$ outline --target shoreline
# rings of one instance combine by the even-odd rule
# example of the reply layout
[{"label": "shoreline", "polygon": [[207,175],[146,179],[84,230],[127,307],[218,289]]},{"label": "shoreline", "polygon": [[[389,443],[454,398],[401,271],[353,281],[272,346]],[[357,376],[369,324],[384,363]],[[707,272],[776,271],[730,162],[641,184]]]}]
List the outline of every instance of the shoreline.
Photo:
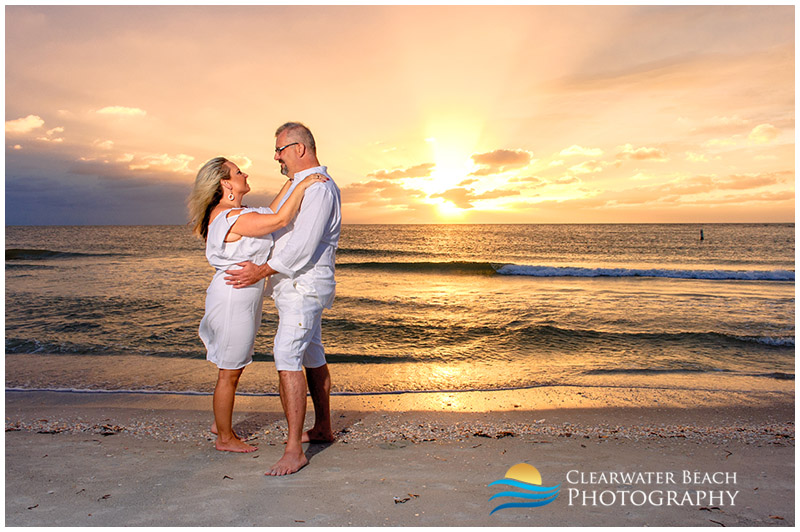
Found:
[{"label": "shoreline", "polygon": [[[266,477],[262,474],[281,455],[286,423],[277,397],[238,397],[234,414],[234,429],[260,448],[251,455],[215,452],[211,432],[211,398],[207,396],[6,392],[6,526],[62,525],[305,526],[599,526],[719,526],[794,526],[794,401],[766,396],[748,405],[721,406],[719,395],[706,406],[642,405],[592,406],[598,397],[565,402],[577,392],[573,389],[533,397],[523,392],[438,394],[430,401],[414,396],[332,397],[333,422],[338,441],[330,445],[308,444],[309,466],[289,477]],[[681,471],[734,471],[740,480],[728,488],[675,485],[660,488],[696,493],[708,489],[736,489],[736,504],[692,504],[679,507],[578,505],[572,497],[565,474],[571,471],[672,471],[679,480]],[[545,508],[507,509],[490,514],[496,503],[490,483],[501,478],[511,466],[525,462],[541,471],[544,485],[563,484],[561,496]],[[649,490],[651,486],[585,486],[581,489]],[[306,426],[313,420],[313,406],[309,403]]]},{"label": "shoreline", "polygon": [[[794,401],[794,375],[776,373],[767,375],[735,374],[724,372],[627,372],[574,375],[570,377],[548,377],[546,373],[534,380],[516,374],[513,364],[500,365],[460,362],[454,363],[397,364],[390,367],[381,364],[329,363],[333,383],[332,396],[388,396],[488,393],[523,393],[534,401],[541,396],[558,395],[562,389],[585,389],[604,399],[584,406],[599,405],[609,401],[613,404],[630,404],[637,396],[644,406],[659,404],[658,393],[670,404],[692,406],[697,403],[727,405],[733,400],[748,404],[762,400],[771,401],[781,396]],[[203,359],[119,355],[107,356],[64,354],[10,354],[5,357],[5,389],[86,393],[126,393],[196,395],[212,394],[217,375],[215,365]],[[238,396],[269,397],[278,395],[278,378],[272,361],[254,361],[246,368],[239,385]],[[485,385],[488,377],[493,382],[498,385]],[[729,395],[722,400],[712,397]]]}]

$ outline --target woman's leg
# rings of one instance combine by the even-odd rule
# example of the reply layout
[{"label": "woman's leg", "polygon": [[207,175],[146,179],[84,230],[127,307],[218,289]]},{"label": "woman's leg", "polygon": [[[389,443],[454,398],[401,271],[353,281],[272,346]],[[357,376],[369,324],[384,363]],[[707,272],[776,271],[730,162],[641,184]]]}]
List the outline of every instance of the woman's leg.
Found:
[{"label": "woman's leg", "polygon": [[220,369],[214,393],[213,406],[217,434],[216,449],[221,451],[242,452],[252,452],[258,448],[242,442],[232,430],[232,416],[235,398],[235,394],[243,368],[236,370]]}]

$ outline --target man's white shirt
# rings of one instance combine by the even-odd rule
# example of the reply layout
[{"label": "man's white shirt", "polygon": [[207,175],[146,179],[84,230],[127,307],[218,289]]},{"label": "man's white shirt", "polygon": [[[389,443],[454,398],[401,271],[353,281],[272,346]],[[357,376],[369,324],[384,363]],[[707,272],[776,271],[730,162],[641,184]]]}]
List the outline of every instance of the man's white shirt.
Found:
[{"label": "man's white shirt", "polygon": [[270,267],[278,272],[269,277],[265,290],[267,295],[278,297],[281,291],[290,285],[303,294],[312,294],[318,296],[324,308],[331,308],[335,290],[334,272],[335,268],[335,256],[340,234],[341,222],[341,206],[340,191],[328,174],[326,166],[318,166],[295,174],[292,185],[278,206],[278,211],[297,185],[310,175],[317,173],[325,175],[330,180],[314,184],[305,191],[300,210],[294,220],[284,228],[273,233],[274,245],[271,257],[267,262]]}]

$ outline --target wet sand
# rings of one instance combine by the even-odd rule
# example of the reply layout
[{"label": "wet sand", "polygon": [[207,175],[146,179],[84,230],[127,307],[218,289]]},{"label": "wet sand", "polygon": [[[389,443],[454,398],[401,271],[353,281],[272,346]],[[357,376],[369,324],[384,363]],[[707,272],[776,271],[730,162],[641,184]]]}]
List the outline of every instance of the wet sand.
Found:
[{"label": "wet sand", "polygon": [[[292,476],[275,478],[263,474],[280,456],[286,429],[278,397],[242,397],[237,400],[234,427],[260,449],[250,455],[216,452],[209,432],[211,396],[113,393],[6,392],[6,525],[11,526],[230,526],[646,526],[794,526],[794,409],[793,382],[785,390],[746,394],[727,390],[694,392],[624,387],[556,387],[498,392],[441,393],[332,397],[337,443],[308,446],[309,466]],[[538,468],[544,486],[562,485],[558,499],[539,508],[508,508],[489,514],[504,499],[488,500],[501,489],[488,484],[503,477],[511,466],[525,462]],[[583,504],[580,497],[593,490],[634,493],[664,490],[694,497],[690,504],[670,505],[590,502]],[[570,483],[570,472],[673,472],[676,482],[664,484]],[[736,483],[682,482],[683,471],[736,474]],[[698,493],[736,492],[734,504],[697,499]]]}]

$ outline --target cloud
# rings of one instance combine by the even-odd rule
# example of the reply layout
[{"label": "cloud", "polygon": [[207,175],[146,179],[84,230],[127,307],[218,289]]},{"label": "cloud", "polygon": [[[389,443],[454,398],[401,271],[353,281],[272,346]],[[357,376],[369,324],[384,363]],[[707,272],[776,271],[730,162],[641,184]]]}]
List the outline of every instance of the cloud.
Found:
[{"label": "cloud", "polygon": [[568,156],[583,155],[593,157],[598,157],[603,154],[603,150],[598,148],[585,148],[578,145],[573,145],[568,148],[563,149],[560,153],[561,156]]},{"label": "cloud", "polygon": [[592,173],[602,172],[604,168],[604,163],[597,161],[593,160],[591,161],[587,161],[574,166],[570,167],[568,171],[572,174],[576,175]]},{"label": "cloud", "polygon": [[241,154],[237,154],[230,157],[230,159],[235,164],[242,170],[247,170],[251,168],[253,164],[251,158]]},{"label": "cloud", "polygon": [[707,175],[695,176],[671,182],[653,189],[654,197],[662,197],[666,195],[695,195],[724,190],[751,190],[784,183],[793,178],[793,173],[788,171],[782,172],[769,172],[757,174],[736,174],[725,177],[720,177]]},{"label": "cloud", "polygon": [[[134,178],[125,168],[104,165],[97,168],[99,174],[73,174],[65,168],[57,169],[48,177],[41,177],[36,174],[16,173],[6,177],[14,184],[8,187],[6,213],[15,224],[87,224],[96,225],[112,222],[122,224],[186,224],[184,205],[192,184],[187,180],[181,182],[158,179],[158,175],[137,174]],[[92,205],[91,209],[77,208],[83,205]],[[69,183],[69,186],[59,186],[59,183]]]},{"label": "cloud", "polygon": [[442,198],[448,200],[461,209],[469,209],[473,208],[473,202],[480,200],[494,199],[498,198],[511,196],[520,194],[519,190],[499,190],[488,191],[480,194],[476,194],[470,190],[462,188],[454,188],[441,193],[434,194],[429,197],[434,198]]},{"label": "cloud", "polygon": [[710,139],[703,144],[703,146],[711,148],[722,148],[736,145],[740,143],[741,139],[741,135],[734,135],[733,137],[727,138],[716,138]]},{"label": "cloud", "polygon": [[93,145],[99,148],[106,150],[112,149],[114,144],[113,141],[109,140],[101,141],[98,139],[94,141]]},{"label": "cloud", "polygon": [[96,113],[101,114],[121,116],[146,116],[146,111],[139,108],[119,106],[108,106],[103,108],[96,111]]},{"label": "cloud", "polygon": [[432,170],[436,165],[433,163],[424,163],[408,168],[402,169],[397,169],[389,171],[385,170],[380,170],[366,175],[368,178],[392,180],[394,179],[413,178],[430,176]]},{"label": "cloud", "polygon": [[361,183],[356,183],[341,187],[341,199],[343,204],[353,203],[354,204],[363,203],[372,200],[375,196],[376,189],[375,185],[383,185],[383,183],[376,181]]},{"label": "cloud", "polygon": [[495,190],[489,191],[479,194],[473,196],[473,200],[483,200],[494,199],[511,196],[520,195],[520,190],[499,190]]},{"label": "cloud", "polygon": [[766,144],[776,139],[781,132],[780,129],[771,124],[765,123],[754,127],[746,137],[742,134],[735,134],[728,137],[716,138],[710,139],[704,143],[704,146],[710,148],[720,148],[741,147],[745,146],[747,141],[757,144]]},{"label": "cloud", "polygon": [[41,117],[34,115],[29,115],[25,117],[5,122],[5,130],[6,134],[21,134],[28,133],[43,126],[45,122]]},{"label": "cloud", "polygon": [[629,143],[617,148],[621,151],[617,154],[617,158],[623,159],[642,160],[668,161],[665,151],[659,148],[651,148],[645,147],[635,148]]},{"label": "cloud", "polygon": [[743,194],[728,195],[721,198],[715,198],[692,201],[681,200],[678,196],[669,199],[683,205],[689,205],[696,206],[703,205],[707,206],[736,204],[753,203],[778,202],[782,202],[794,200],[796,194],[792,191],[786,191],[770,192],[765,191],[755,194],[751,193]]},{"label": "cloud", "polygon": [[550,184],[555,185],[565,185],[578,184],[582,183],[581,179],[577,177],[573,176],[565,176],[551,182]]},{"label": "cloud", "polygon": [[159,155],[149,155],[136,158],[138,160],[129,164],[128,168],[133,171],[150,170],[156,170],[173,172],[178,173],[194,173],[188,166],[194,159],[194,157],[184,154],[171,155],[167,154],[161,154]]},{"label": "cloud", "polygon": [[692,162],[708,162],[708,159],[706,155],[693,152],[686,152],[686,160]]},{"label": "cloud", "polygon": [[421,198],[425,196],[423,192],[418,190],[405,188],[395,183],[378,180],[374,180],[369,182],[355,183],[341,188],[342,204],[362,204],[362,206],[380,205],[384,206],[388,204],[401,205],[409,204],[413,200]]},{"label": "cloud", "polygon": [[532,157],[532,153],[525,150],[515,150],[500,149],[490,152],[472,155],[473,162],[482,167],[469,175],[476,176],[483,176],[495,174],[518,168],[522,168],[531,163]]},{"label": "cloud", "polygon": [[576,211],[582,209],[592,210],[601,209],[636,209],[691,208],[712,207],[716,205],[741,205],[753,203],[778,203],[794,200],[794,190],[769,189],[768,187],[783,186],[794,182],[794,171],[781,171],[752,174],[734,174],[725,176],[701,175],[679,178],[667,183],[616,190],[596,191],[587,196],[570,199],[548,200],[537,203],[536,207],[542,209],[571,210]]},{"label": "cloud", "polygon": [[697,126],[691,129],[691,133],[712,134],[732,134],[740,130],[749,123],[747,120],[743,119],[737,115],[732,116],[715,116],[705,120]]},{"label": "cloud", "polygon": [[762,144],[767,143],[775,139],[778,135],[780,131],[775,127],[770,124],[761,124],[752,129],[747,139],[753,142]]},{"label": "cloud", "polygon": [[[711,175],[701,175],[678,179],[668,183],[647,187],[636,188],[620,191],[605,191],[600,197],[605,198],[609,204],[683,204],[691,205],[700,204],[713,204],[720,201],[719,197],[710,196],[702,197],[703,195],[727,191],[749,191],[747,195],[739,195],[737,202],[742,203],[748,201],[746,197],[756,197],[755,191],[768,187],[793,182],[795,174],[791,171],[757,173],[755,174],[736,174],[723,177]],[[757,193],[763,198],[772,197],[769,191],[763,190]],[[690,198],[700,196],[695,199]]]},{"label": "cloud", "polygon": [[741,190],[758,188],[790,182],[793,182],[794,178],[793,172],[787,171],[782,172],[769,172],[758,174],[737,174],[721,180],[717,183],[720,188]]},{"label": "cloud", "polygon": [[508,180],[509,183],[531,183],[537,186],[540,186],[546,184],[545,181],[538,177],[534,176],[527,176],[525,177],[513,177]]},{"label": "cloud", "polygon": [[55,136],[56,134],[64,131],[64,127],[57,127],[46,131],[44,136],[40,136],[35,139],[47,142],[52,142],[59,143],[65,140],[61,137]]}]

